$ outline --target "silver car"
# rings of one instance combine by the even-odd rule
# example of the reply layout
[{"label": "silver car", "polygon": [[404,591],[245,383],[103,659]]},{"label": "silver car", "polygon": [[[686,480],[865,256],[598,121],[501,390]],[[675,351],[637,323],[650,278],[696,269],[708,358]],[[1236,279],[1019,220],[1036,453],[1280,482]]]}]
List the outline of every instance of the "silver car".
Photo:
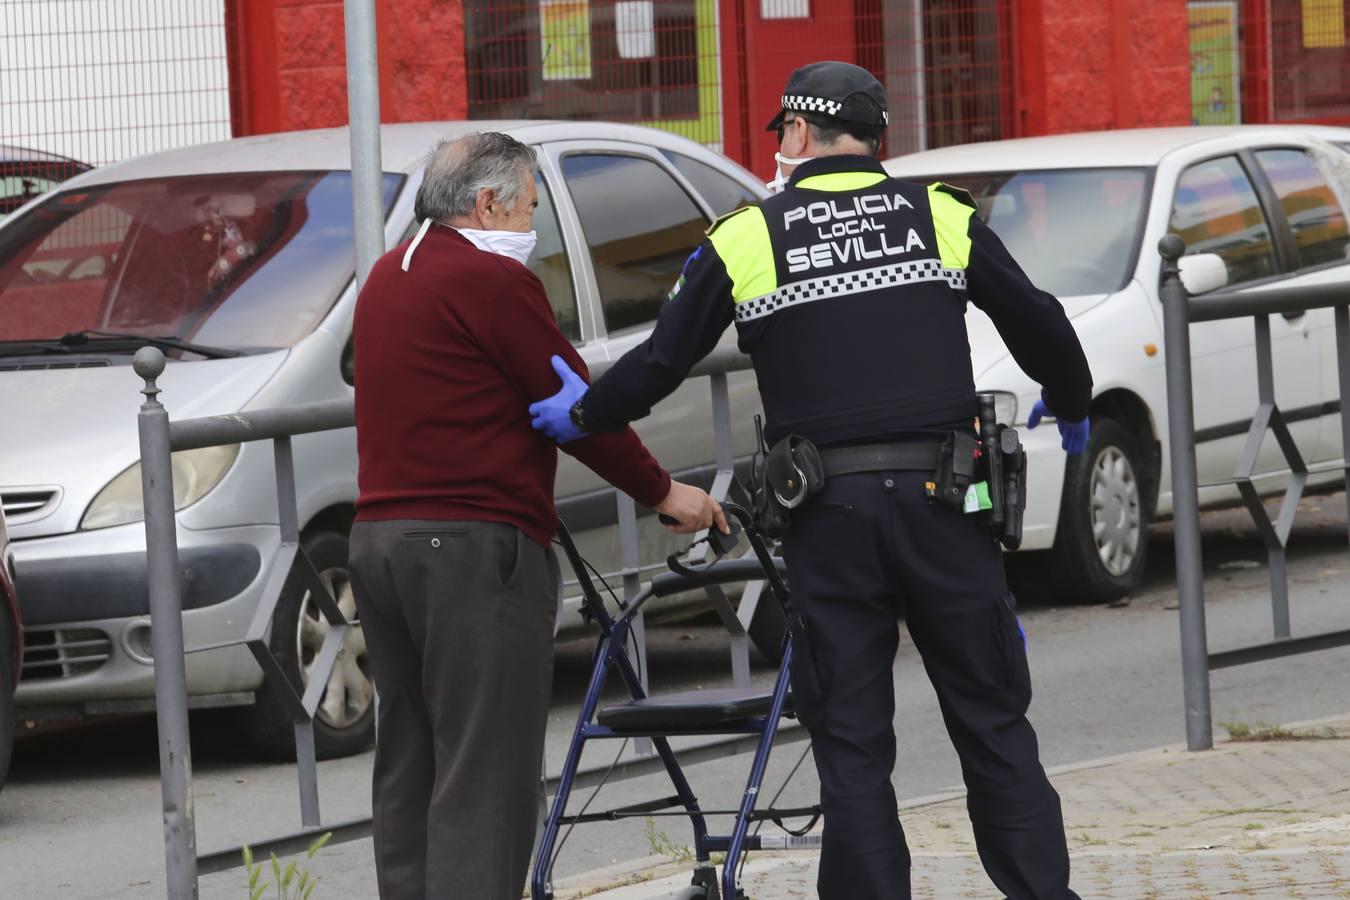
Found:
[{"label": "silver car", "polygon": [[[131,354],[148,334],[191,342],[195,349],[170,349],[160,397],[175,419],[351,397],[351,319],[355,303],[349,147],[345,128],[243,139],[156,154],[89,172],[18,210],[0,226],[0,417],[19,439],[0,447],[0,486],[28,635],[17,701],[29,717],[149,709],[153,692],[136,422],[142,384],[130,367]],[[749,173],[696,143],[663,132],[609,123],[481,122],[387,125],[382,132],[387,246],[396,245],[414,229],[413,202],[425,155],[438,139],[476,130],[504,130],[540,150],[538,244],[529,264],[547,287],[559,324],[591,364],[616,357],[644,338],[683,261],[715,217],[762,197],[765,189]],[[175,453],[174,481],[188,649],[243,637],[277,557],[279,531],[271,446],[255,443]],[[354,612],[346,568],[347,535],[357,494],[354,433],[350,430],[300,437],[294,443],[305,548],[347,612]],[[193,704],[242,706],[246,730],[260,749],[275,754],[293,752],[291,726],[249,653],[243,647],[189,654],[187,676]],[[638,430],[659,459],[676,474],[708,475],[713,453],[706,381],[694,380],[662,404]],[[315,727],[320,754],[330,756],[364,749],[372,736],[373,693],[358,631],[328,684]],[[614,570],[614,496],[599,480],[567,459],[558,473],[559,507],[599,566]],[[301,586],[287,584],[271,630],[272,649],[294,678],[303,683],[325,632],[323,622]],[[750,450],[749,417],[759,406],[751,375],[731,378],[737,452]],[[644,563],[655,563],[673,548],[650,516],[642,528]],[[565,627],[580,625],[574,602],[567,605]]]}]

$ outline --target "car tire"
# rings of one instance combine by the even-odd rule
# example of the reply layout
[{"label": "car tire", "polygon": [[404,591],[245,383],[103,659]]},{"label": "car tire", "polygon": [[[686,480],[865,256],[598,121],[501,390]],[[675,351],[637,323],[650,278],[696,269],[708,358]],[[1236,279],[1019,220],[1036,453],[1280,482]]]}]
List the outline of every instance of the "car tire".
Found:
[{"label": "car tire", "polygon": [[0,790],[3,790],[12,756],[12,752],[16,729],[16,710],[14,702],[15,685],[13,672],[14,668],[14,637],[10,632],[10,627],[4,616],[3,609],[0,609]]},{"label": "car tire", "polygon": [[1146,499],[1146,457],[1139,439],[1114,419],[1094,419],[1088,444],[1082,455],[1068,458],[1058,528],[1047,571],[1055,595],[1060,601],[1085,604],[1111,602],[1127,595],[1141,582],[1147,555],[1150,506]]},{"label": "car tire", "polygon": [[[319,759],[346,757],[373,747],[375,715],[374,686],[369,673],[363,634],[358,626],[350,630],[313,720],[316,755]],[[274,615],[269,645],[280,666],[297,691],[302,694],[308,682],[308,671],[329,629],[310,593],[294,570],[286,581]],[[295,760],[294,724],[272,686],[265,684],[257,691],[255,704],[245,710],[245,728],[252,746],[267,759]],[[332,592],[345,616],[352,620],[356,615],[348,567],[348,537],[334,532],[316,531],[301,538],[306,553]]]}]

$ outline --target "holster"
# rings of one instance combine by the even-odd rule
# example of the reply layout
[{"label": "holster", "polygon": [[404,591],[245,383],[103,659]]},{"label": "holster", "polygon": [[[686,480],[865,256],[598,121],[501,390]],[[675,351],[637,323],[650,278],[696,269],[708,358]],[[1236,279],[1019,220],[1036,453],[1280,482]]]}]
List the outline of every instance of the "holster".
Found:
[{"label": "holster", "polygon": [[798,435],[789,435],[769,449],[766,455],[763,451],[756,454],[752,470],[752,491],[756,517],[765,533],[772,537],[781,537],[790,527],[790,512],[818,494],[825,484],[824,468],[818,450],[812,442]]},{"label": "holster", "polygon": [[992,534],[1008,550],[1016,550],[1020,546],[1026,495],[1026,454],[1017,431],[996,421],[995,403],[992,395],[984,394],[979,396],[980,416],[982,474],[987,483],[991,507],[981,513],[981,517]]},{"label": "holster", "polygon": [[967,489],[976,481],[977,461],[979,454],[979,443],[973,435],[960,432],[953,432],[948,435],[939,452],[938,465],[930,480],[925,485],[925,492],[929,500],[957,511],[963,511]]}]

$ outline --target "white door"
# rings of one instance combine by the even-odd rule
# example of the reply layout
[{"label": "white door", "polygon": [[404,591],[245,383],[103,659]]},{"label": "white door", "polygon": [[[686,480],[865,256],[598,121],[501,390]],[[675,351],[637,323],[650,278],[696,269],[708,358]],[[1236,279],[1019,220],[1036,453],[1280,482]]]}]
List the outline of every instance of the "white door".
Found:
[{"label": "white door", "polygon": [[[1228,265],[1230,291],[1283,280],[1285,276],[1268,213],[1264,210],[1247,169],[1236,155],[1228,155],[1197,162],[1182,172],[1175,192],[1170,230],[1185,239],[1188,253],[1218,253]],[[1193,324],[1190,331],[1193,375],[1198,474],[1201,487],[1232,480],[1252,417],[1258,406],[1254,322],[1250,317]],[[1314,337],[1312,316],[1283,317],[1270,316],[1276,405],[1291,419],[1290,430],[1306,462],[1316,451],[1322,395],[1322,348]],[[1277,481],[1276,474],[1287,467],[1272,433],[1264,441],[1256,469],[1267,476],[1257,483]]]}]

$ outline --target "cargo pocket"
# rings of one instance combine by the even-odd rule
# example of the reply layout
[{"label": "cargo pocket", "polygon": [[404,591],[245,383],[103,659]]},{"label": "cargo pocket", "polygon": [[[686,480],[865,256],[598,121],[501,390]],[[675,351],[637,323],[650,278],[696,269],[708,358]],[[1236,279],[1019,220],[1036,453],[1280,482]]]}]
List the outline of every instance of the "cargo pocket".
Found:
[{"label": "cargo pocket", "polygon": [[1031,683],[1024,636],[1019,626],[1016,614],[1016,602],[1012,593],[1005,593],[995,604],[995,637],[1002,659],[1005,683],[1010,703],[1016,711],[1024,713],[1029,706],[1031,699]]},{"label": "cargo pocket", "polygon": [[824,725],[825,718],[824,695],[811,641],[809,625],[805,619],[798,615],[790,625],[792,655],[790,673],[794,710],[799,721],[812,732]]}]

